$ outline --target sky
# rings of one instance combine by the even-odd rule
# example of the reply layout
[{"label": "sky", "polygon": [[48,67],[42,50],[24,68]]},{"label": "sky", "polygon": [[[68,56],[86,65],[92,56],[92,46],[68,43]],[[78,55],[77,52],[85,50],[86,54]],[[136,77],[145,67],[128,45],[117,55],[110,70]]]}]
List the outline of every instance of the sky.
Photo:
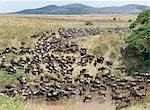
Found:
[{"label": "sky", "polygon": [[96,7],[100,7],[115,6],[119,6],[129,4],[137,4],[150,6],[150,0],[0,0],[0,13],[5,13],[14,12],[26,9],[32,9],[41,7],[49,5],[58,5],[58,6],[74,3],[80,3],[91,6]]}]

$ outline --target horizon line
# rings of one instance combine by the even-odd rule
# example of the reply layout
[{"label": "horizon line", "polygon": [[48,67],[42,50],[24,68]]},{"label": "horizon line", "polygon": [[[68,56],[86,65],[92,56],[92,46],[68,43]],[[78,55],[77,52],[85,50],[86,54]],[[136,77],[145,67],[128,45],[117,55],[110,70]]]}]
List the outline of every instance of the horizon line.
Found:
[{"label": "horizon line", "polygon": [[26,10],[35,9],[41,8],[54,5],[59,7],[69,5],[76,4],[83,5],[95,8],[101,8],[114,7],[119,7],[129,5],[138,5],[150,7],[149,5],[142,4],[130,3],[123,4],[117,5],[103,6],[98,6],[100,7],[96,6],[93,6],[88,4],[82,3],[77,3],[79,2],[75,3],[65,3],[61,5],[57,4],[50,4],[42,6],[31,8],[21,9],[17,11],[7,12],[0,12],[0,14],[6,14],[13,13]]}]

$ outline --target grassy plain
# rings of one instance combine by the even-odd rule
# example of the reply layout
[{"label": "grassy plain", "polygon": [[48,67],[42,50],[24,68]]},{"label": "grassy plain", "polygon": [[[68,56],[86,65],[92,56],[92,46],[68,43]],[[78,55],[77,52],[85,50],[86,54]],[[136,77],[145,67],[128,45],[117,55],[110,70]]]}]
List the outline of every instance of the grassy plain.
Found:
[{"label": "grassy plain", "polygon": [[[129,19],[134,20],[136,17],[136,15],[128,14],[122,14],[124,15],[118,14],[113,14],[89,15],[15,15],[5,14],[1,14],[0,17],[0,48],[13,45],[19,45],[21,41],[27,41],[28,45],[29,44],[32,42],[29,36],[32,34],[37,33],[43,32],[44,31],[53,29],[54,30],[59,28],[60,27],[66,27],[64,28],[71,27],[85,27],[85,22],[88,21],[93,22],[93,26],[98,27],[106,28],[109,27],[128,27],[130,23],[128,21]],[[116,17],[116,19],[114,22],[113,18]]]},{"label": "grassy plain", "polygon": [[[60,27],[66,27],[64,28],[75,27],[91,27],[85,25],[85,21],[89,21],[93,23],[92,27],[108,28],[115,27],[128,27],[130,23],[128,20],[135,20],[137,15],[133,14],[111,14],[89,15],[17,15],[1,14],[0,17],[0,49],[10,46],[19,46],[22,41],[26,42],[28,45],[32,45],[32,41],[30,37],[31,34],[41,33],[41,32],[49,30],[56,30]],[[124,38],[126,37],[128,33],[124,33],[120,34],[112,33],[114,34],[105,34],[92,37],[91,36],[75,39],[81,48],[82,47],[87,47],[89,52],[102,55],[109,59],[109,58],[113,60],[115,65],[119,65],[120,52],[120,48],[124,46],[125,46]],[[0,109],[1,110],[23,110],[23,108],[28,110],[49,110],[47,105],[43,104],[42,105],[28,104],[24,107],[23,107],[21,102],[17,101],[17,103],[14,99],[10,100],[9,99],[4,97],[0,97],[0,107],[4,107]],[[17,75],[23,74],[23,73],[19,71],[16,75],[8,75],[4,72],[0,70],[0,84],[5,83],[17,83],[16,79]],[[150,110],[141,105],[140,107],[136,105],[129,108],[128,110]],[[17,106],[11,107],[11,106],[15,104],[16,103],[16,105],[20,104],[21,106]],[[114,21],[113,19],[115,16],[116,20]],[[9,102],[9,106],[6,106],[7,102],[8,104]],[[146,107],[149,107],[149,104],[147,104]],[[6,103],[2,103],[4,100]],[[61,109],[65,110],[65,108]],[[38,107],[39,109],[36,108]]]},{"label": "grassy plain", "polygon": [[[33,41],[30,37],[30,35],[40,33],[49,30],[56,30],[61,27],[67,28],[72,27],[70,28],[76,27],[78,28],[91,27],[109,28],[114,27],[128,27],[130,23],[131,22],[128,22],[129,19],[133,20],[137,19],[135,14],[110,14],[90,15],[21,15],[1,14],[0,17],[0,49],[2,49],[9,46],[13,46],[18,47],[22,41],[26,43],[28,45],[32,45]],[[90,36],[76,39],[76,40],[80,47],[84,47],[88,48],[88,51],[93,53],[96,54],[103,55],[108,58],[112,59],[117,66],[118,62],[118,58],[120,57],[120,47],[124,46],[124,40],[123,40],[127,33],[117,34],[111,34],[106,34],[100,35],[93,37]],[[12,82],[16,83],[16,79],[15,81],[16,76],[10,75],[5,75],[5,72],[2,71],[0,75],[0,83],[3,83]],[[93,25],[88,26],[84,24],[88,21],[89,21],[93,23]],[[14,57],[16,57],[10,55],[9,58]],[[115,16],[116,20],[114,21],[113,19]],[[19,73],[17,74],[20,74],[20,70]]]}]

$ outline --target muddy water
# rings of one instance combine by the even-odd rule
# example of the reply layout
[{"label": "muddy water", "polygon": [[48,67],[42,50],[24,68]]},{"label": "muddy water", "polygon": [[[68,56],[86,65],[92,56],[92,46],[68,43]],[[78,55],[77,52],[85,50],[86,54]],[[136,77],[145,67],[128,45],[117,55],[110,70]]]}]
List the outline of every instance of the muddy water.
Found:
[{"label": "muddy water", "polygon": [[[107,91],[107,94],[105,99],[95,99],[91,101],[93,102],[85,103],[82,102],[83,98],[84,97],[81,97],[77,96],[76,98],[69,100],[65,101],[53,102],[49,102],[42,100],[44,99],[33,100],[31,103],[31,101],[27,103],[26,104],[26,108],[33,110],[115,110],[116,106],[116,105],[113,104],[111,98],[110,93],[111,92]],[[150,100],[150,86],[147,91],[147,95],[142,99],[137,99],[133,98],[131,102],[131,105],[136,103],[140,103],[141,104],[147,102],[149,102]],[[124,93],[127,94],[127,92]]]},{"label": "muddy water", "polygon": [[53,101],[55,102],[51,101],[46,101],[42,98],[35,99],[31,101],[31,100],[26,104],[27,108],[33,110],[115,110],[116,107],[112,102],[109,91],[108,90],[106,97],[100,98],[96,97],[96,94],[92,95],[92,101],[87,103],[83,103],[84,96],[82,96],[82,97],[78,95],[73,98],[69,100]]},{"label": "muddy water", "polygon": [[[31,100],[25,103],[25,108],[29,109],[30,110],[115,110],[116,106],[116,105],[113,104],[111,98],[111,93],[112,93],[108,88],[106,92],[106,97],[104,98],[98,98],[96,94],[91,94],[92,98],[92,102],[87,103],[83,103],[84,96],[82,96],[82,97],[78,95],[73,98],[69,100],[61,101],[57,102],[53,102],[49,101],[50,102],[45,101],[45,99],[41,98],[32,100],[31,102]],[[132,97],[131,98],[131,105],[135,103],[139,103],[141,104],[146,102],[150,102],[150,85],[149,85],[145,88],[147,88],[146,95],[143,99],[136,99]],[[119,89],[118,90],[122,96],[127,96],[129,95],[128,90],[123,91]],[[3,90],[5,85],[4,85],[0,87],[0,91],[1,89]]]},{"label": "muddy water", "polygon": [[[81,97],[77,95],[76,97],[71,99],[72,100],[68,100],[56,102],[48,102],[43,99],[43,98],[31,100],[30,101],[25,103],[25,108],[29,109],[30,110],[115,110],[116,106],[116,105],[113,104],[111,98],[111,92],[108,90],[106,93],[106,98],[102,99],[97,99],[96,95],[92,95],[93,100],[91,101],[93,102],[85,103],[82,102],[84,97]],[[134,99],[133,97],[131,104],[131,105],[135,103],[142,103],[140,104],[147,102],[149,102],[150,100],[150,86],[148,87],[147,88],[146,96],[142,99]],[[125,94],[126,96],[127,92],[127,91],[122,92],[124,91],[119,90],[122,95]],[[3,86],[2,86],[1,89],[5,87]]]}]

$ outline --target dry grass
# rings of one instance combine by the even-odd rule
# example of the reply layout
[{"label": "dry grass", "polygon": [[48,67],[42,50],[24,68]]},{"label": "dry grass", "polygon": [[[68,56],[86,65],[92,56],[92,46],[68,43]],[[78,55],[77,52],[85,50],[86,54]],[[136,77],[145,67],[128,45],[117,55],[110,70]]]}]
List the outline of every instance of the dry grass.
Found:
[{"label": "dry grass", "polygon": [[128,35],[126,33],[119,35],[121,34],[112,33],[110,34],[104,34],[96,36],[91,36],[80,38],[76,40],[79,46],[82,47],[87,47],[87,48],[90,53],[94,53],[99,56],[103,56],[107,59],[105,60],[110,60],[110,59],[114,62],[114,66],[117,66],[119,62],[118,61],[119,57],[121,57],[120,50],[120,48],[125,46],[124,37]]},{"label": "dry grass", "polygon": [[[31,42],[30,35],[35,33],[39,33],[46,30],[57,29],[59,28],[57,27],[85,27],[85,23],[86,21],[90,21],[93,22],[94,25],[92,26],[105,27],[118,27],[116,26],[127,27],[130,23],[127,21],[130,19],[134,20],[136,16],[131,14],[129,15],[123,14],[125,15],[117,15],[113,14],[103,15],[105,14],[99,15],[9,15],[1,14],[0,17],[0,48],[5,47],[9,45],[19,45],[21,41],[27,41],[29,45]],[[113,21],[113,18],[116,17],[116,21]]]},{"label": "dry grass", "polygon": [[[33,40],[29,37],[31,34],[38,33],[48,30],[54,30],[59,28],[60,27],[66,27],[64,28],[73,27],[87,27],[85,24],[86,21],[90,21],[93,23],[92,27],[100,27],[104,28],[109,27],[116,27],[120,26],[122,27],[126,27],[130,24],[127,19],[135,19],[136,15],[128,14],[116,14],[118,15],[112,14],[102,14],[100,15],[0,15],[0,49],[9,46],[19,46],[21,41],[25,41],[28,45],[32,45]],[[82,47],[86,47],[90,53],[94,53],[97,54],[97,52],[100,56],[104,56],[107,60],[111,59],[114,63],[114,67],[118,65],[119,65],[118,58],[119,60],[120,54],[120,47],[124,47],[124,40],[123,40],[126,35],[126,33],[122,34],[112,33],[111,34],[107,33],[108,34],[104,34],[95,36],[89,36],[81,38],[75,39],[81,48]],[[1,74],[1,76],[5,76],[0,78],[0,82],[6,82],[4,81],[5,79],[7,83],[9,77],[4,77],[7,75]],[[94,74],[92,73],[96,70],[89,65],[86,67],[89,67],[91,71],[89,71],[90,74]],[[14,56],[8,55],[9,59],[16,56]],[[80,68],[79,69],[77,68],[75,72],[77,73],[78,72]],[[116,21],[113,20],[114,17],[116,17]],[[13,82],[12,79],[11,82]],[[3,73],[5,72],[0,72]]]},{"label": "dry grass", "polygon": [[[0,49],[9,46],[19,46],[21,41],[27,42],[28,45],[31,45],[33,41],[31,40],[30,35],[35,33],[39,33],[44,31],[53,29],[54,30],[60,28],[58,27],[63,27],[67,28],[70,27],[86,27],[85,22],[88,21],[92,22],[94,27],[99,27],[103,28],[112,27],[128,27],[130,23],[128,21],[129,19],[134,20],[136,17],[136,15],[125,15],[127,14],[122,15],[116,14],[118,15],[110,14],[106,15],[102,14],[100,15],[0,15]],[[95,36],[89,36],[81,38],[76,39],[76,40],[80,47],[86,47],[90,53],[93,53],[98,46],[98,50],[99,55],[105,56],[106,59],[112,59],[114,62],[114,66],[116,66],[119,64],[118,60],[120,56],[120,47],[123,47],[125,43],[123,39],[126,35],[126,33],[122,34],[118,34],[114,33],[115,34],[106,34]],[[91,110],[97,110],[101,107],[101,110],[106,110],[106,108],[107,104],[103,108],[101,104],[95,105],[74,105],[77,107],[75,107],[68,103],[63,106],[54,106],[48,105],[44,103],[36,104],[32,104],[30,103],[25,105],[24,109],[27,110],[78,110],[82,108],[82,109]],[[1,75],[0,82],[1,83],[9,80],[7,79],[11,79],[13,80],[8,81],[13,83],[16,76],[10,78],[9,76],[3,74],[6,74],[1,72],[0,71]],[[90,69],[89,73],[93,74],[95,70],[89,65],[88,66]],[[116,17],[116,21],[113,20],[114,17]],[[107,106],[108,110],[110,110],[110,107],[108,107]]]},{"label": "dry grass", "polygon": [[143,104],[139,104],[133,105],[127,108],[121,110],[150,110],[150,103],[145,103]]}]

